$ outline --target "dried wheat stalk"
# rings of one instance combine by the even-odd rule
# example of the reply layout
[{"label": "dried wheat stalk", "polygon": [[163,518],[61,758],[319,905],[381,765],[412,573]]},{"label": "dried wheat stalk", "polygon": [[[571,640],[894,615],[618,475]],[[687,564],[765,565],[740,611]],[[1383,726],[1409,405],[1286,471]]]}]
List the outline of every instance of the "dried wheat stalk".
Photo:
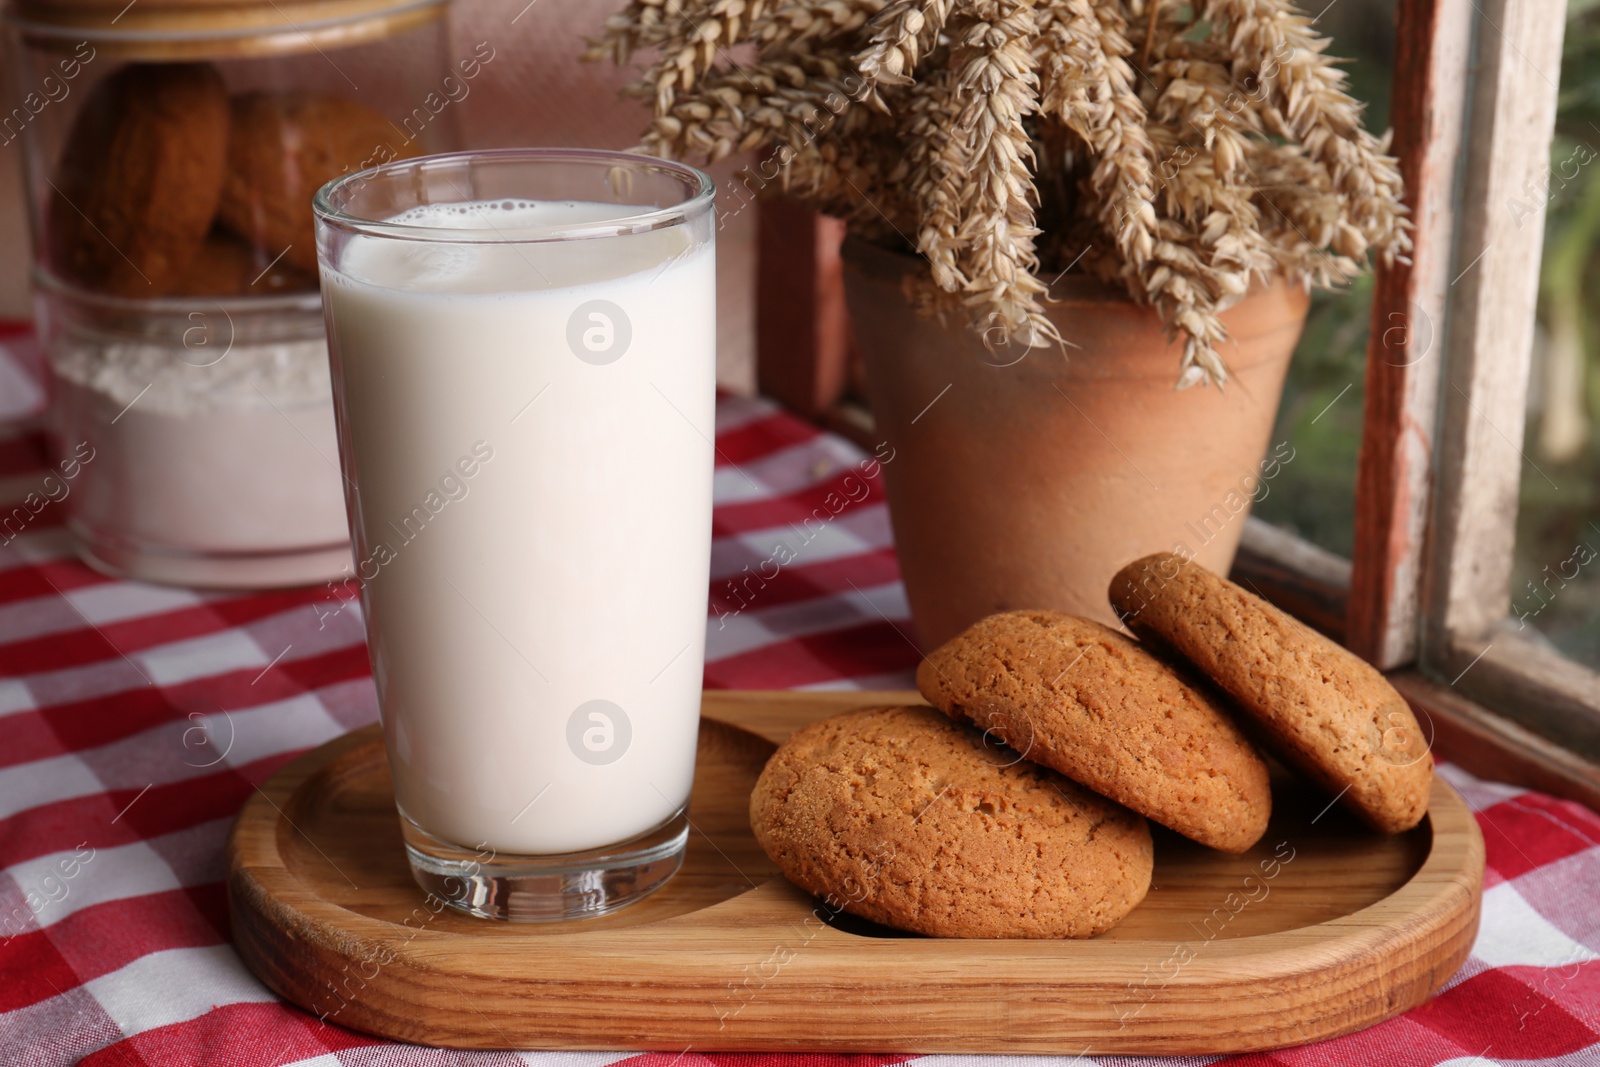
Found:
[{"label": "dried wheat stalk", "polygon": [[[1334,285],[1356,276],[1370,252],[1390,262],[1410,249],[1399,176],[1385,141],[1368,133],[1322,38],[1287,0],[847,0],[632,0],[592,44],[589,55],[625,62],[639,50],[653,54],[634,91],[653,100],[654,119],[640,147],[658,155],[715,160],[750,149],[762,154],[749,189],[777,182],[875,238],[922,252],[930,269],[913,294],[920,309],[963,315],[987,340],[1040,345],[1062,340],[1046,316],[1048,278],[1070,266],[1115,281],[1137,300],[1152,303],[1185,344],[1179,384],[1226,380],[1226,332],[1218,316],[1259,282],[1278,272],[1305,284]],[[733,63],[729,48],[753,45],[754,61]]]},{"label": "dried wheat stalk", "polygon": [[957,236],[967,279],[965,303],[976,311],[987,341],[1007,344],[1013,336],[1032,348],[1060,338],[1038,302],[1047,287],[1039,280],[1031,166],[1035,158],[1024,120],[1038,109],[1038,80],[1030,41],[1036,29],[1032,5],[1021,0],[972,0],[963,19],[952,25],[958,138],[964,138],[970,167],[959,190]]},{"label": "dried wheat stalk", "polygon": [[1323,166],[1331,180],[1332,192],[1342,200],[1342,210],[1326,232],[1313,236],[1318,244],[1353,258],[1364,258],[1370,245],[1387,263],[1409,250],[1409,238],[1401,222],[1401,181],[1393,159],[1387,155],[1387,137],[1378,140],[1361,125],[1362,106],[1347,96],[1347,77],[1324,52],[1329,42],[1315,33],[1308,18],[1279,0],[1209,0],[1204,10],[1216,36],[1226,35],[1236,80],[1258,79],[1271,103],[1259,111],[1269,130],[1303,147],[1308,158]]},{"label": "dried wheat stalk", "polygon": [[864,99],[880,107],[884,106],[879,91],[882,86],[909,84],[920,55],[934,45],[949,19],[953,0],[888,0],[872,21],[870,27],[870,45],[856,56],[857,65],[865,84]]}]

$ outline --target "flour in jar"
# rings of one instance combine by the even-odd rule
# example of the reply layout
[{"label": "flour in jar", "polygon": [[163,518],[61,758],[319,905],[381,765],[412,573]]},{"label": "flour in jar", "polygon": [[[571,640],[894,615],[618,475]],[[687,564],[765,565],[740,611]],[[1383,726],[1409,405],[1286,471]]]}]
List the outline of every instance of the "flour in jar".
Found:
[{"label": "flour in jar", "polygon": [[51,357],[56,392],[51,415],[57,437],[67,451],[86,440],[96,453],[69,502],[70,519],[81,537],[135,546],[144,552],[222,556],[278,553],[339,544],[348,538],[325,341],[317,339],[213,347],[68,335],[57,338]]}]

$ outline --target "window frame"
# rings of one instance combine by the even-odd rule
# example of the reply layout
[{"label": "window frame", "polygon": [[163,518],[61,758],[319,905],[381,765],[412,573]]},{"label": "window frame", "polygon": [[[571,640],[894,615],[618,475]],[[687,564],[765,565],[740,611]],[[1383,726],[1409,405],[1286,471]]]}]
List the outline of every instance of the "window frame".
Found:
[{"label": "window frame", "polygon": [[1384,670],[1415,665],[1427,682],[1416,689],[1448,714],[1525,749],[1537,738],[1555,747],[1540,754],[1600,790],[1600,675],[1510,628],[1511,574],[1524,433],[1545,222],[1545,201],[1527,192],[1547,188],[1565,21],[1534,0],[1399,0],[1395,74],[1395,139],[1416,227],[1413,263],[1379,271],[1366,370],[1367,393],[1356,503],[1356,542],[1346,629],[1348,645]]}]

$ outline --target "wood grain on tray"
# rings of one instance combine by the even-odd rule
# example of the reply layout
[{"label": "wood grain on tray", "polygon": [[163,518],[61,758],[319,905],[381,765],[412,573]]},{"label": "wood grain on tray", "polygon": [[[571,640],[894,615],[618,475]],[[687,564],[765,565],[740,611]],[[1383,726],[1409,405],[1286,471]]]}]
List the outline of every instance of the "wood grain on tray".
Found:
[{"label": "wood grain on tray", "polygon": [[683,871],[661,892],[611,917],[555,926],[507,925],[432,910],[405,865],[380,736],[374,726],[331,742],[280,771],[248,802],[229,841],[229,887],[235,943],[246,962],[273,990],[332,1022],[396,1039],[460,1048],[778,1050],[1059,1053],[1213,1053],[1294,1046],[1371,1025],[1423,1002],[1461,966],[1477,931],[1484,847],[1472,814],[1445,782],[1435,780],[1428,817],[1408,833],[1377,837],[1311,787],[1277,780],[1275,811],[1263,841],[1244,855],[1228,856],[1158,830],[1154,881],[1146,900],[1106,936],[1084,941],[943,940],[902,935],[828,910],[778,877],[748,828],[748,793],[774,744],[802,724],[855,707],[922,701],[913,693],[710,693],[706,694],[688,854]]}]

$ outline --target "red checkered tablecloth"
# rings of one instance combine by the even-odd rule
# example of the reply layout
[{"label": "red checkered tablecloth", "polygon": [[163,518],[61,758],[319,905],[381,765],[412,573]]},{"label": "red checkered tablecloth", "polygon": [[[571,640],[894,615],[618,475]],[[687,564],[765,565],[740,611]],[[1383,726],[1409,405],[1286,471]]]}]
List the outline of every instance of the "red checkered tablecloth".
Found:
[{"label": "red checkered tablecloth", "polygon": [[[906,1056],[733,1055],[674,1050],[658,1054],[453,1053],[383,1042],[318,1020],[276,999],[242,966],[229,945],[222,848],[233,817],[255,786],[300,752],[377,718],[358,612],[343,612],[319,626],[317,589],[247,595],[201,593],[106,579],[73,559],[56,508],[46,508],[0,556],[0,1065],[25,1067],[197,1064],[248,1067],[429,1067],[531,1064],[552,1067],[866,1067],[910,1060]],[[880,482],[812,533],[799,557],[748,600],[728,586],[771,555],[775,543],[838,491],[865,454],[761,401],[727,398],[718,405],[715,532],[705,684],[710,688],[909,687],[915,660]],[[1467,965],[1432,1002],[1386,1024],[1314,1047],[1227,1059],[1229,1064],[1600,1064],[1600,817],[1577,805],[1442,769],[1477,812],[1489,852],[1481,934]],[[39,486],[45,463],[38,431],[15,423],[0,431],[0,514]],[[26,410],[39,398],[16,365],[30,361],[25,333],[0,334],[0,410]],[[1008,1057],[1004,1067],[1087,1067],[1135,1061],[1090,1050],[1075,1058]],[[982,1057],[917,1057],[920,1067],[977,1067]],[[1212,1058],[1149,1061],[1162,1067],[1217,1062]]]}]

